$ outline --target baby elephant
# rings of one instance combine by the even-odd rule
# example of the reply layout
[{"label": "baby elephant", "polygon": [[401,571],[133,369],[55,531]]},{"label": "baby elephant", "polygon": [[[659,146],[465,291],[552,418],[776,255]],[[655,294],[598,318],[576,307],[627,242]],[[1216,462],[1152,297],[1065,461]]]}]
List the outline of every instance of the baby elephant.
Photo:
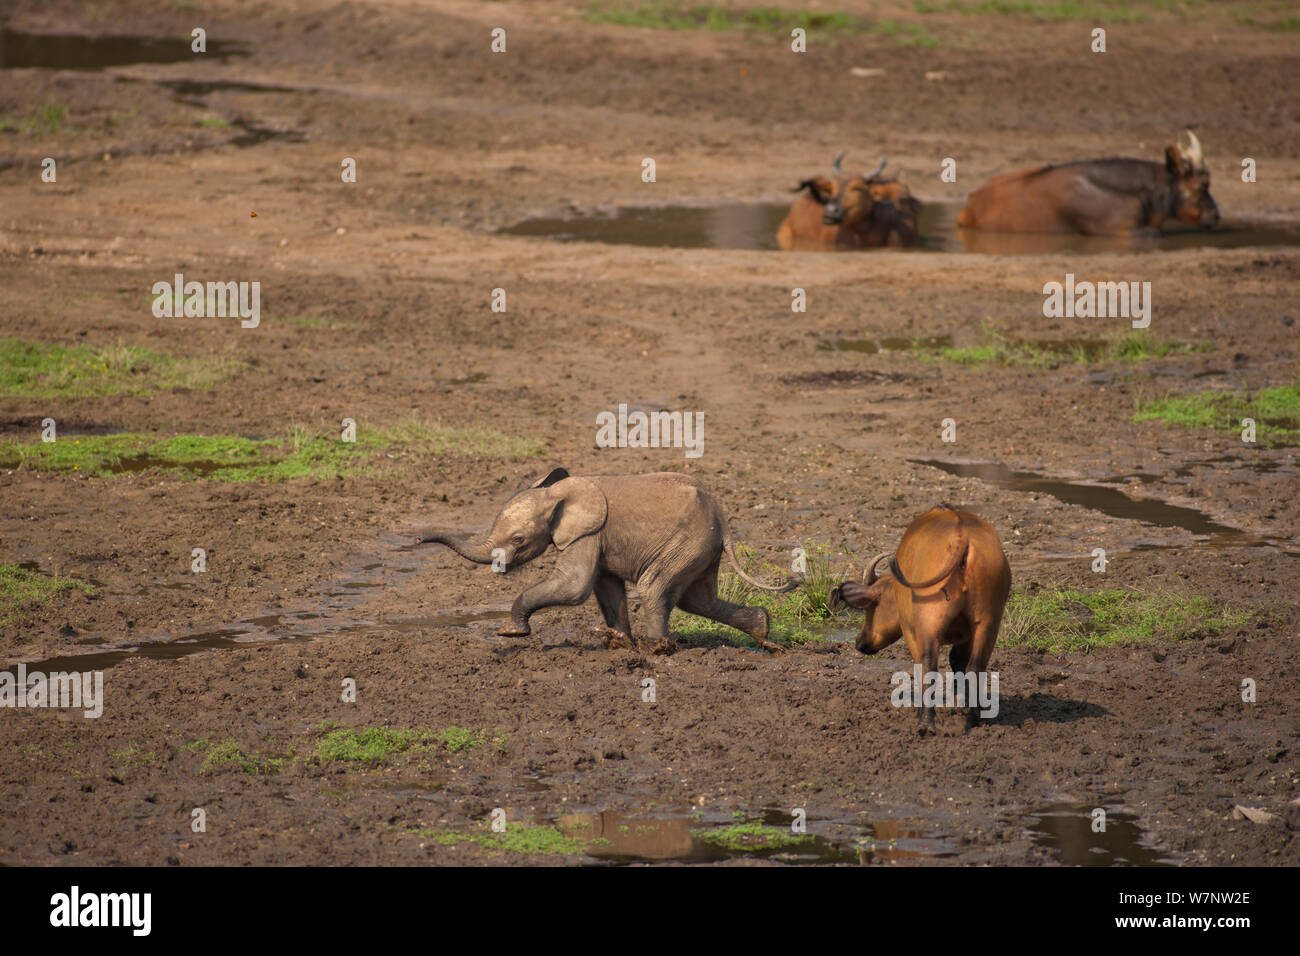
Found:
[{"label": "baby elephant", "polygon": [[767,650],[782,650],[768,640],[769,622],[765,608],[735,605],[717,597],[718,564],[724,551],[744,581],[764,590],[785,591],[795,587],[793,581],[778,587],[761,584],[744,573],[735,557],[726,519],[718,501],[694,478],[673,472],[633,476],[572,476],[559,467],[508,501],[484,540],[476,543],[464,536],[432,531],[417,538],[420,542],[444,544],[474,562],[508,568],[520,566],[542,554],[553,543],[560,553],[554,576],[521,592],[511,608],[511,624],[497,632],[503,636],[530,635],[529,617],[541,607],[581,604],[594,592],[610,633],[605,646],[617,641],[632,643],[625,582],[634,583],[641,597],[654,653],[671,653],[677,648],[667,627],[673,607],[721,622],[744,632]]},{"label": "baby elephant", "polygon": [[[889,566],[889,573],[877,576],[877,566],[889,553],[880,554],[868,564],[864,584],[846,580],[830,593],[831,608],[842,602],[867,612],[856,642],[858,651],[872,655],[903,637],[914,661],[925,674],[937,673],[940,645],[952,644],[949,661],[953,674],[983,675],[993,652],[1010,587],[1010,568],[993,527],[978,517],[943,504],[918,517],[909,525]],[[920,734],[934,733],[934,711],[925,705],[919,710]],[[978,723],[978,706],[967,709],[966,729]]]}]

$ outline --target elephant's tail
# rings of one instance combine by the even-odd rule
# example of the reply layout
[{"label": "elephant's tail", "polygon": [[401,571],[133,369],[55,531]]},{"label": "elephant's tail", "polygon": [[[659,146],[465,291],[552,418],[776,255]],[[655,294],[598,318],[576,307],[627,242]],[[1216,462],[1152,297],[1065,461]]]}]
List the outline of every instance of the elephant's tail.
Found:
[{"label": "elephant's tail", "polygon": [[728,529],[724,528],[723,549],[739,576],[750,585],[759,589],[770,592],[783,593],[794,590],[801,582],[792,576],[783,585],[771,585],[765,584],[751,577],[746,573],[734,552],[732,538]]}]

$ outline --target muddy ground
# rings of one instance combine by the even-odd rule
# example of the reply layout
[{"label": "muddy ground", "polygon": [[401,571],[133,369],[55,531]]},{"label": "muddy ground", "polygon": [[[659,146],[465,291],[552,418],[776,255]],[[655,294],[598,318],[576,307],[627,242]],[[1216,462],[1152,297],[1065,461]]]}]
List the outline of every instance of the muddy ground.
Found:
[{"label": "muddy ground", "polygon": [[[794,254],[555,243],[493,234],[518,219],[632,203],[775,199],[846,147],[865,164],[884,151],[923,200],[956,201],[994,172],[1038,162],[1112,153],[1154,157],[1184,126],[1200,132],[1224,217],[1300,220],[1300,114],[1294,34],[1257,30],[1221,15],[1109,25],[1110,54],[1087,54],[1088,24],[912,12],[909,4],[844,3],[848,11],[924,23],[942,42],[922,49],[869,33],[792,55],[780,38],[588,24],[583,3],[231,2],[174,6],[18,1],[1,25],[26,32],[186,36],[196,24],[240,54],[89,69],[0,69],[0,115],[29,116],[51,100],[67,106],[62,130],[0,132],[0,334],[60,343],[140,344],[178,355],[239,358],[252,368],[215,388],[56,402],[3,398],[4,433],[33,435],[47,414],[76,429],[273,435],[293,424],[392,423],[413,413],[457,425],[483,424],[546,443],[540,460],[408,456],[386,476],[262,484],[193,481],[149,471],[96,479],[22,471],[0,474],[0,559],[100,584],[0,628],[5,665],[144,646],[107,660],[103,717],[31,709],[0,714],[0,863],[325,864],[584,861],[427,839],[414,830],[470,830],[501,807],[509,820],[606,834],[605,858],[700,859],[686,828],[804,808],[831,861],[1027,864],[1078,862],[1300,863],[1296,564],[1300,504],[1294,448],[1244,448],[1236,436],[1130,421],[1138,399],[1208,387],[1261,388],[1295,380],[1300,253],[1283,247],[987,257],[947,253]],[[602,648],[594,605],[539,613],[531,639],[497,638],[496,617],[554,558],[500,578],[442,551],[404,548],[414,527],[484,528],[512,488],[553,463],[587,474],[673,469],[700,476],[723,501],[739,538],[775,562],[813,541],[867,555],[891,547],[914,515],[944,500],[976,511],[999,530],[1017,584],[1171,588],[1257,609],[1259,622],[1211,640],[1055,655],[1000,648],[1002,714],[969,736],[946,714],[936,739],[916,740],[912,713],[888,705],[889,673],[908,664],[901,644],[870,660],[835,642],[782,655],[691,639],[672,657]],[[976,342],[989,324],[1011,337],[1070,339],[1123,334],[1124,320],[1043,319],[1041,286],[1066,275],[1152,282],[1155,337],[1215,347],[1129,366],[977,367],[816,348],[827,339],[944,334]],[[1189,508],[1239,534],[1205,536],[917,464],[930,460],[993,462]],[[407,753],[369,772],[303,761],[332,721],[345,727],[482,728],[508,735],[505,747]],[[623,403],[706,413],[705,452],[595,448],[595,414]],[[148,290],[175,274],[262,282],[263,323],[153,317]],[[283,764],[203,767],[201,740],[226,740]],[[1078,828],[1079,813],[1101,805],[1116,814],[1111,843]],[[1266,825],[1232,817],[1239,803],[1278,815]],[[1238,181],[1242,156],[1260,160],[1260,183]],[[1095,546],[1112,556],[1104,582],[1089,569]],[[942,157],[958,157],[958,183],[939,182]],[[189,574],[191,548],[207,548],[208,573]],[[40,183],[42,157],[59,157],[58,182]],[[508,28],[508,53],[488,51],[493,26]],[[357,158],[358,182],[340,183],[341,158]],[[808,290],[808,313],[791,315],[793,287]],[[1241,703],[1242,679],[1258,681],[1258,703]],[[657,183],[640,182],[645,156],[657,158]],[[508,312],[489,310],[494,288],[507,289]],[[207,833],[191,832],[193,808],[207,810]],[[339,701],[345,677],[359,685],[355,704]],[[955,445],[939,438],[947,417],[959,423]]]}]

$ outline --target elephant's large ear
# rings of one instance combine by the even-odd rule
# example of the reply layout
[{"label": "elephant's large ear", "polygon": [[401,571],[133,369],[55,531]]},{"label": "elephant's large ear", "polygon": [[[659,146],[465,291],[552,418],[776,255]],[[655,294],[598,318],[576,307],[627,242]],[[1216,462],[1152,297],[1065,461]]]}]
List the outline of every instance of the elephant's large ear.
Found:
[{"label": "elephant's large ear", "polygon": [[569,477],[567,470],[562,467],[556,467],[529,487],[534,489],[550,487],[560,481]]},{"label": "elephant's large ear", "polygon": [[589,479],[578,477],[565,479],[555,485],[549,492],[555,496],[555,504],[550,517],[550,523],[552,540],[558,550],[563,551],[576,540],[599,531],[605,524],[607,517],[607,501],[599,487]]}]

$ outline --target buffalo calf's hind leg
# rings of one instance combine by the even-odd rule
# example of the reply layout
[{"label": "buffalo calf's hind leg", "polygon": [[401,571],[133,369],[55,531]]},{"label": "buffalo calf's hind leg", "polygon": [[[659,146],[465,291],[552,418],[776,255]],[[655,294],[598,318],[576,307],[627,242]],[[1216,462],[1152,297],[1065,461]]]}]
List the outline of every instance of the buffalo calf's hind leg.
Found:
[{"label": "buffalo calf's hind leg", "polygon": [[[938,668],[938,646],[935,642],[926,644],[923,649],[921,658],[923,680],[928,679],[928,675],[936,673]],[[935,711],[933,707],[922,704],[918,719],[918,735],[923,736],[932,736],[936,734],[935,725]]]},{"label": "buffalo calf's hind leg", "polygon": [[[973,638],[970,644],[969,660],[965,667],[976,674],[977,688],[980,680],[988,680],[987,674],[1000,626],[1001,612],[1000,609],[993,619],[976,623],[973,630]],[[977,726],[981,721],[978,704],[967,711],[967,729]],[[990,681],[990,691],[993,689]]]},{"label": "buffalo calf's hind leg", "polygon": [[[978,688],[979,673],[968,670],[971,654],[971,643],[955,644],[950,650],[949,661],[952,672],[961,680],[968,673],[975,673]],[[967,731],[979,723],[979,707],[976,703],[968,705],[965,715],[965,727]]]}]

